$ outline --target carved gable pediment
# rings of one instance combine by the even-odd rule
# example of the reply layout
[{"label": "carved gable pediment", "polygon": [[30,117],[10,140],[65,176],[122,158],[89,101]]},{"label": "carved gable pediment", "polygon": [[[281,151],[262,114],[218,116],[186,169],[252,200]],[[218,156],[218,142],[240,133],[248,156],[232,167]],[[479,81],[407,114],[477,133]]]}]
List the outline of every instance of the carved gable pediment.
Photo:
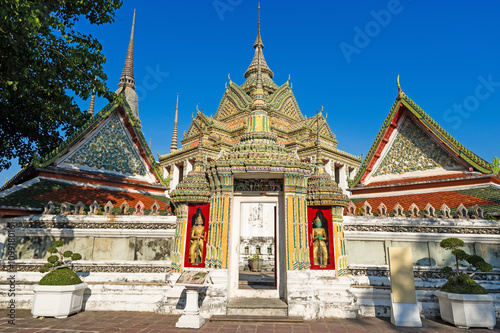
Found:
[{"label": "carved gable pediment", "polygon": [[100,126],[71,151],[57,162],[59,166],[93,171],[108,171],[125,175],[146,176],[149,174],[148,170],[129,134],[118,114],[114,113]]},{"label": "carved gable pediment", "polygon": [[448,170],[458,170],[463,168],[461,164],[448,152],[431,138],[429,134],[416,124],[411,116],[406,116],[402,121],[392,141],[383,154],[382,160],[376,167],[372,174],[373,177],[387,175],[396,175],[419,171],[425,171],[440,168]]}]

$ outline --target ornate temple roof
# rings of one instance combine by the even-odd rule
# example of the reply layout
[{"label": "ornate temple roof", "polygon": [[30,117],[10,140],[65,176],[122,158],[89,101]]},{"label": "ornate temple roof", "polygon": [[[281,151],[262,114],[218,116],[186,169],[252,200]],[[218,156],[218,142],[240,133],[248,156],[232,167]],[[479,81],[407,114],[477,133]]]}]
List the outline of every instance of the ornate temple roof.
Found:
[{"label": "ornate temple roof", "polygon": [[[209,159],[219,161],[210,163],[209,168],[215,167],[215,163],[238,168],[244,167],[245,171],[258,170],[250,164],[265,165],[267,160],[274,160],[277,156],[281,158],[276,168],[267,166],[265,170],[284,170],[283,168],[293,167],[299,159],[308,160],[313,149],[316,135],[315,125],[317,121],[316,117],[307,118],[302,114],[291,87],[290,78],[281,86],[277,86],[272,79],[273,75],[264,58],[259,16],[258,29],[253,60],[245,74],[246,82],[241,86],[234,82],[230,78],[215,115],[208,117],[198,111],[181,142],[183,147],[159,157],[161,164],[171,171],[173,165],[184,164],[186,160],[192,161],[199,141],[199,124],[202,123],[206,130],[203,136],[204,152]],[[361,162],[360,158],[337,149],[337,140],[322,114],[318,119],[322,126],[320,136],[321,153],[331,159],[356,167]],[[257,130],[259,136],[266,132],[258,145],[256,141],[256,133],[249,133],[248,129],[257,125],[265,127],[266,131]],[[304,165],[298,167],[309,174],[312,172],[312,167]],[[269,147],[261,148],[260,143]]]},{"label": "ornate temple roof", "polygon": [[197,160],[193,169],[176,187],[170,194],[171,201],[176,204],[184,202],[197,203],[206,203],[210,201],[211,191],[210,193],[210,188],[202,161]]},{"label": "ornate temple roof", "polygon": [[[408,135],[417,134],[423,138],[421,144],[435,150],[432,157],[437,155],[437,159],[429,158],[429,167],[442,167],[456,172],[464,170],[478,172],[484,174],[498,174],[498,166],[493,163],[489,163],[469,150],[454,138],[403,92],[399,84],[399,75],[398,78],[398,95],[361,166],[350,188],[359,187],[370,174],[376,175],[384,172],[373,169],[381,170],[385,168],[390,172],[405,173],[406,168],[391,170],[396,168],[394,163],[384,166],[383,160],[377,162],[386,150],[394,146],[390,138],[395,129],[408,131]],[[407,145],[406,141],[415,139],[403,137],[397,145]],[[415,154],[421,154],[421,147],[415,147]],[[393,184],[398,183],[388,179]],[[414,178],[418,176],[411,176],[407,178]],[[374,182],[381,183],[375,179]],[[415,160],[416,156],[411,159]]]},{"label": "ornate temple roof", "polygon": [[160,167],[153,156],[141,130],[140,120],[138,119],[137,108],[128,104],[137,102],[133,78],[133,39],[135,19],[135,11],[127,57],[115,100],[111,102],[97,113],[49,154],[41,157],[35,154],[32,162],[23,169],[0,189],[1,191],[34,177],[43,170],[53,173],[60,172],[70,178],[69,173],[76,174],[80,173],[88,182],[92,182],[92,176],[96,179],[102,174],[107,174],[111,179],[120,178],[116,185],[119,188],[122,181],[139,181],[144,185],[150,187],[156,191],[164,191],[166,185],[160,172]]},{"label": "ornate temple roof", "polygon": [[170,194],[171,199],[174,204],[185,203],[189,202],[192,203],[206,203],[210,201],[211,193],[205,170],[203,157],[202,154],[202,146],[203,142],[202,138],[203,134],[203,122],[196,125],[199,126],[199,134],[200,138],[198,148],[198,156],[195,162],[194,168],[189,173],[176,187]]},{"label": "ornate temple roof", "polygon": [[262,51],[264,47],[261,36],[260,31],[260,3],[258,9],[258,32],[256,40],[254,44],[255,51],[253,59],[244,75],[246,79],[245,83],[241,87],[245,92],[251,95],[253,91],[257,88],[257,78],[259,66],[262,74],[261,81],[262,79],[262,87],[267,94],[273,93],[278,87],[272,79],[274,74],[268,66],[266,62]]},{"label": "ornate temple roof", "polygon": [[316,124],[316,166],[313,174],[307,181],[307,194],[306,199],[309,206],[318,206],[323,205],[347,207],[349,202],[348,197],[342,193],[342,191],[337,184],[325,170],[320,161],[320,147],[319,143],[320,139],[320,130],[322,127],[319,121],[322,114],[317,111],[315,126]]},{"label": "ornate temple roof", "polygon": [[347,207],[349,202],[348,197],[342,193],[342,191],[328,173],[326,173],[322,165],[317,165],[313,174],[307,181],[307,195],[306,199],[309,206],[318,206],[322,205],[329,206],[338,206]]}]

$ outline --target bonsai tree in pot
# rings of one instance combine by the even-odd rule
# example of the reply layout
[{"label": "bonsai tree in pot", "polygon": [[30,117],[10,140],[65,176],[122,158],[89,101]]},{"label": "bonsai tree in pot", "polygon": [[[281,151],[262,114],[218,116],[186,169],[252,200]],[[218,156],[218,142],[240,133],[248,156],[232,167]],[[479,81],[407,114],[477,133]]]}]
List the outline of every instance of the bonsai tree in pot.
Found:
[{"label": "bonsai tree in pot", "polygon": [[72,269],[72,262],[83,258],[80,254],[62,250],[64,243],[60,240],[53,242],[52,247],[49,247],[47,251],[51,254],[47,260],[48,261],[40,270],[41,273],[47,273],[33,289],[35,294],[32,309],[32,314],[35,318],[41,316],[48,317],[65,318],[69,315],[81,311],[83,303],[83,294],[87,286]]},{"label": "bonsai tree in pot", "polygon": [[[440,246],[445,249],[450,250],[455,257],[455,261],[456,265],[455,270],[448,266],[442,268],[441,272],[449,276],[447,282],[442,286],[441,291],[436,291],[435,294],[439,300],[440,311],[442,319],[459,327],[486,327],[491,329],[495,326],[496,322],[495,314],[493,304],[495,298],[487,293],[486,289],[481,286],[471,278],[478,272],[490,272],[493,268],[481,256],[475,255],[471,255],[459,248],[465,246],[464,242],[457,238],[448,238],[441,241]],[[460,260],[469,263],[468,272],[460,272],[459,266]]]}]

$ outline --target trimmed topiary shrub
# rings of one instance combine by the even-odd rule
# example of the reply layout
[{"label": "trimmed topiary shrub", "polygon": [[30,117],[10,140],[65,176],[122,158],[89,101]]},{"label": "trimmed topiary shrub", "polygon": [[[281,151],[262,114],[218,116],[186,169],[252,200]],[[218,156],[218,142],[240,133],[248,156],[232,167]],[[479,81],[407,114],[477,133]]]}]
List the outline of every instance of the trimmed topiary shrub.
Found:
[{"label": "trimmed topiary shrub", "polygon": [[52,254],[52,255],[47,258],[48,263],[45,264],[39,271],[42,273],[50,272],[43,277],[39,283],[41,285],[72,285],[82,283],[81,279],[78,276],[70,267],[72,266],[72,262],[83,258],[79,253],[74,253],[68,250],[63,252],[62,247],[65,244],[60,240],[53,242],[52,246],[47,251]]},{"label": "trimmed topiary shrub", "polygon": [[[486,289],[481,286],[471,278],[479,271],[486,272],[492,271],[492,266],[485,261],[481,256],[468,254],[463,250],[458,248],[465,246],[465,243],[461,240],[457,238],[448,238],[441,241],[440,246],[445,249],[450,250],[455,257],[456,263],[456,270],[454,271],[451,267],[447,266],[441,269],[441,273],[449,275],[448,280],[443,286],[441,290],[445,292],[461,294],[487,294]],[[466,261],[469,265],[469,269],[473,270],[471,274],[464,273],[460,273],[459,266],[459,261]]]},{"label": "trimmed topiary shrub", "polygon": [[67,267],[56,269],[47,274],[40,280],[39,285],[73,285],[82,283],[82,281],[74,271]]}]

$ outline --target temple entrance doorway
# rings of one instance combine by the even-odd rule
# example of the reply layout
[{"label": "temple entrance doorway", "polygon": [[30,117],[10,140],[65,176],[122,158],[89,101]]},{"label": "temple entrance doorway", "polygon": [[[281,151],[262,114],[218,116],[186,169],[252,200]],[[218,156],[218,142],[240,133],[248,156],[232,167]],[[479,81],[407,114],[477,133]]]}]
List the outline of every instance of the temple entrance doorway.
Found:
[{"label": "temple entrance doorway", "polygon": [[283,256],[284,251],[280,249],[284,244],[280,242],[282,231],[280,225],[279,196],[269,197],[249,196],[247,197],[235,197],[233,215],[234,222],[231,233],[230,270],[230,297],[277,298],[284,295],[284,284],[282,280],[284,264]]}]

